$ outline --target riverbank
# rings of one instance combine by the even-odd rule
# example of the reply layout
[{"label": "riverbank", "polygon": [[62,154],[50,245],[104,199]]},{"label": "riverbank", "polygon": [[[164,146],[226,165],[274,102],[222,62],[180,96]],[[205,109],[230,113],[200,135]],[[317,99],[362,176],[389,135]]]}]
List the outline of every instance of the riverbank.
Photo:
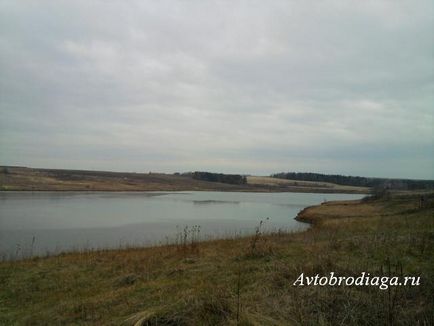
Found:
[{"label": "riverbank", "polygon": [[298,221],[313,224],[317,224],[324,220],[335,219],[343,216],[347,218],[356,217],[363,217],[380,214],[382,210],[381,206],[373,205],[362,200],[354,200],[352,201],[336,201],[324,202],[319,205],[311,206],[305,208],[298,213],[295,219]]},{"label": "riverbank", "polygon": [[[387,198],[360,201],[327,203],[307,209],[299,218],[315,222],[310,230],[300,233],[277,232],[265,235],[259,231],[256,236],[204,242],[188,238],[175,245],[152,248],[79,252],[52,257],[0,263],[0,280],[2,287],[0,294],[0,324],[42,324],[167,325],[294,325],[429,324],[434,320],[434,230],[433,207],[420,208],[419,195],[392,195]],[[310,277],[316,274],[327,275],[331,272],[344,276],[357,276],[362,272],[383,276],[387,274],[421,276],[421,285],[391,288],[382,290],[375,286],[344,287],[318,286],[296,287],[292,285],[302,272]],[[428,201],[434,198],[431,194]]]}]

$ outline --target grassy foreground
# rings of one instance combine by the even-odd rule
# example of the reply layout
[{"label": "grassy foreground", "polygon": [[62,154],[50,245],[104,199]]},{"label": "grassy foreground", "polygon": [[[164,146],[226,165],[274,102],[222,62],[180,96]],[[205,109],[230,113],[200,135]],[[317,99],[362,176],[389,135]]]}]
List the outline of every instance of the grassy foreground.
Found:
[{"label": "grassy foreground", "polygon": [[[265,235],[258,233],[255,237],[204,242],[190,242],[152,248],[75,253],[46,258],[38,258],[17,262],[0,262],[0,325],[58,325],[62,324],[99,325],[326,325],[432,325],[434,321],[434,213],[433,207],[419,208],[419,195],[394,195],[383,199],[348,202],[331,202],[305,210],[299,218],[315,222],[310,230],[296,234],[278,233]],[[296,287],[292,285],[302,271],[307,276],[327,275],[331,272],[345,276],[359,276],[362,271],[374,275],[421,276],[421,286],[390,287],[386,291],[374,286],[312,286]]]}]

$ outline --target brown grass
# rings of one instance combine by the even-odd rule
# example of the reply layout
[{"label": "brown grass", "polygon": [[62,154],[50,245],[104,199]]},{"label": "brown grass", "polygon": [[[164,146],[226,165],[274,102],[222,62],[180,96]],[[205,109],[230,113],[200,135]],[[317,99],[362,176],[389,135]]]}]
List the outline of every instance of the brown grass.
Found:
[{"label": "brown grass", "polygon": [[7,167],[7,174],[0,170],[0,190],[64,191],[172,191],[195,190],[208,190],[231,191],[242,190],[242,187],[227,184],[207,182],[177,175],[154,173],[132,173],[93,171],[63,170],[41,169]]},{"label": "brown grass", "polygon": [[338,193],[369,193],[369,188],[340,186],[328,183],[319,183],[294,181],[264,177],[248,177],[247,185],[236,185],[198,180],[188,176],[157,173],[137,173],[69,170],[38,169],[19,167],[0,167],[0,191],[121,191],[192,191],[196,190],[205,191],[237,191],[260,192],[315,192]]},{"label": "brown grass", "polygon": [[292,180],[275,178],[263,176],[248,176],[247,179],[248,184],[258,186],[262,186],[277,187],[291,189],[297,189],[302,191],[304,189],[314,189],[318,192],[336,192],[359,193],[369,193],[370,188],[365,187],[347,186],[324,182],[303,181],[297,180]]}]

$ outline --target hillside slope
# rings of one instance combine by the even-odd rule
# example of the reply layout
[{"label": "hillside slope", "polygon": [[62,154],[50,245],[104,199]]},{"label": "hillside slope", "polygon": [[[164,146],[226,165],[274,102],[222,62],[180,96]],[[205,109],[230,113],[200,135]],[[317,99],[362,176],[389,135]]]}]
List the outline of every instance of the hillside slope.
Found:
[{"label": "hillside slope", "polygon": [[20,167],[0,167],[0,191],[93,191],[199,191],[236,191],[269,192],[285,191],[300,192],[320,192],[369,193],[369,188],[357,187],[349,187],[333,185],[324,187],[323,183],[316,183],[312,182],[307,185],[299,186],[287,182],[261,183],[249,177],[247,184],[237,185],[218,182],[212,182],[195,179],[190,176],[158,173],[135,173],[77,170],[40,169]]}]

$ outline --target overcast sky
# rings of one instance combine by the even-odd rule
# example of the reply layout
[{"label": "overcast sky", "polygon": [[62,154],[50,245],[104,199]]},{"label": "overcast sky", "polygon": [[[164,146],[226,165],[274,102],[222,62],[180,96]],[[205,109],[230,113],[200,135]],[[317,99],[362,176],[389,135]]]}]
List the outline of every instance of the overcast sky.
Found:
[{"label": "overcast sky", "polygon": [[151,171],[169,172],[197,170],[233,173],[267,174],[284,171],[302,171],[383,177],[434,178],[434,4],[433,0],[403,1],[306,1],[107,1],[0,1],[0,164],[39,167],[89,169],[144,172]]}]

